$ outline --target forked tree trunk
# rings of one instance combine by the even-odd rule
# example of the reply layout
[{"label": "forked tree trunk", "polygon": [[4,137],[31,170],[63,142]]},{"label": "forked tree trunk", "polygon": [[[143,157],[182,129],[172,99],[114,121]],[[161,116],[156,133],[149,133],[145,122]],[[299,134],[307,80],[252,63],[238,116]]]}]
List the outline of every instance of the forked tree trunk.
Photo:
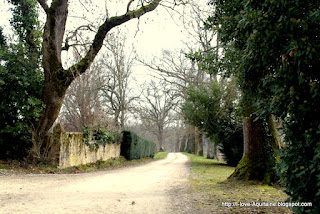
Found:
[{"label": "forked tree trunk", "polygon": [[242,180],[254,180],[263,181],[267,183],[270,183],[271,176],[270,171],[267,166],[267,152],[265,149],[265,137],[263,124],[261,119],[256,120],[255,115],[247,118],[243,119],[244,146],[244,151],[243,156],[236,168],[234,172],[229,178],[236,178]]}]

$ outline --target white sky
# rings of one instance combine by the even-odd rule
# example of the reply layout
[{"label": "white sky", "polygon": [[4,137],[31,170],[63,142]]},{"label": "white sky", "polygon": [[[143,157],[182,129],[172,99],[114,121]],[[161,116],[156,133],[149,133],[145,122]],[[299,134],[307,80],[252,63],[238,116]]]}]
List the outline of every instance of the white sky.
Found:
[{"label": "white sky", "polygon": [[[187,24],[182,21],[178,14],[169,10],[169,13],[163,6],[159,6],[156,10],[146,14],[141,17],[140,20],[135,19],[125,23],[118,27],[127,34],[127,42],[126,46],[129,53],[134,49],[135,49],[140,58],[148,60],[153,58],[153,56],[160,56],[163,49],[166,50],[174,51],[185,48],[185,43],[195,43],[194,39],[190,37],[186,28]],[[67,31],[83,24],[83,19],[78,17],[85,17],[96,25],[101,24],[106,16],[106,6],[108,9],[109,17],[117,15],[121,15],[126,12],[127,2],[130,0],[81,0],[84,6],[79,6],[79,0],[70,0],[69,15],[66,27]],[[6,0],[0,0],[0,15],[1,13],[0,25],[4,27],[5,34],[6,33],[10,32],[11,26],[10,28],[9,20],[11,16]],[[133,69],[133,73],[135,77],[139,82],[143,82],[148,79],[146,73],[153,73],[146,68],[141,66],[135,66]],[[179,7],[174,8],[181,13],[189,10],[180,5]],[[207,0],[195,1],[204,7],[206,7]],[[45,16],[41,9],[42,14],[40,18],[44,24]],[[186,18],[191,17],[190,12],[186,12],[187,14]],[[136,6],[132,3],[131,10]],[[66,56],[66,52],[63,52],[63,56]],[[68,56],[72,55],[69,50]],[[50,4],[51,0],[47,2]]]}]

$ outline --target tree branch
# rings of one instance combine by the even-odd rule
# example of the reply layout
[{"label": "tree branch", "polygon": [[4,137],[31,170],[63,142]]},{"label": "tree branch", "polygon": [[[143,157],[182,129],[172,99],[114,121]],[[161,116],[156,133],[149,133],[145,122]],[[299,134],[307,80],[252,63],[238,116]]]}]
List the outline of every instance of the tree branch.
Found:
[{"label": "tree branch", "polygon": [[48,13],[49,8],[45,0],[38,0],[38,2],[47,14],[47,11]]},{"label": "tree branch", "polygon": [[71,72],[71,75],[78,75],[85,72],[87,69],[91,64],[101,48],[103,44],[104,39],[106,35],[111,29],[124,23],[134,18],[138,18],[143,15],[156,9],[159,4],[162,0],[153,0],[151,3],[138,9],[133,11],[129,11],[129,12],[121,16],[117,16],[109,18],[106,19],[104,23],[100,26],[91,46],[85,57],[79,62],[71,67],[70,67],[68,71]]}]

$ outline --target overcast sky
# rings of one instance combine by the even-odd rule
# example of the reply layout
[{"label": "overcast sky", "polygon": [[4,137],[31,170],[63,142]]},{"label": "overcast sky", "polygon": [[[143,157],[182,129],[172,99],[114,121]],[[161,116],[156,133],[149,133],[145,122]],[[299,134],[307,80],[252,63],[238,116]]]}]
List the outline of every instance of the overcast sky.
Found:
[{"label": "overcast sky", "polygon": [[[128,52],[134,48],[140,57],[152,59],[153,56],[159,56],[163,49],[173,51],[185,48],[185,44],[194,42],[192,37],[188,33],[187,25],[183,22],[181,17],[176,13],[160,5],[156,10],[142,16],[139,20],[135,19],[128,22],[120,26],[121,31],[127,34],[127,44]],[[70,0],[69,13],[66,30],[70,30],[84,23],[82,17],[84,17],[97,25],[105,19],[106,15],[106,8],[108,8],[108,13],[109,17],[117,15],[121,15],[126,12],[126,9],[128,0],[112,0],[114,1],[98,0],[93,1],[87,0],[80,0],[84,4],[79,4],[79,0]],[[0,25],[4,27],[5,32],[8,33],[10,28],[9,21],[11,14],[8,10],[8,5],[5,0],[0,0],[0,12],[1,14]],[[146,70],[138,66],[133,69],[135,75],[139,78],[145,77]],[[174,8],[181,13],[186,13],[184,18],[188,19],[191,15],[187,8],[181,6]],[[208,0],[199,0],[198,3],[204,6]],[[42,13],[40,18],[44,24],[45,19],[45,14],[41,11]],[[135,8],[135,4],[132,4],[131,9]],[[50,0],[48,2],[50,5]]]}]

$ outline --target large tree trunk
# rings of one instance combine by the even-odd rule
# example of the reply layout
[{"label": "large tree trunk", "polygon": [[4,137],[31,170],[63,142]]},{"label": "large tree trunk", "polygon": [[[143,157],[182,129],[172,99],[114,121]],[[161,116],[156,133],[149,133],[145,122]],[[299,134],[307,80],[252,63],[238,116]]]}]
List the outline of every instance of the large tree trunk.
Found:
[{"label": "large tree trunk", "polygon": [[254,115],[250,116],[250,117],[243,119],[244,146],[244,151],[243,156],[236,168],[234,172],[229,178],[235,178],[243,180],[254,180],[263,181],[267,183],[270,183],[271,176],[270,171],[267,166],[267,152],[265,149],[265,140],[264,129],[263,124],[261,119],[256,119]]},{"label": "large tree trunk", "polygon": [[61,54],[63,39],[65,31],[65,27],[68,14],[68,0],[56,0],[52,1],[51,6],[47,6],[47,1],[43,0],[38,0],[39,3],[45,11],[47,18],[43,35],[43,66],[45,79],[44,83],[42,101],[43,101],[44,107],[39,120],[32,135],[33,146],[30,152],[30,157],[35,161],[48,161],[49,157],[48,156],[51,145],[50,140],[49,131],[58,116],[67,88],[75,78],[86,71],[89,67],[98,53],[102,46],[107,33],[113,28],[126,22],[134,18],[138,18],[146,13],[154,10],[159,4],[161,0],[154,0],[149,4],[142,7],[134,11],[127,11],[125,15],[107,18],[99,28],[91,45],[85,57],[67,70],[64,70],[61,61]]},{"label": "large tree trunk", "polygon": [[64,34],[68,11],[68,1],[55,1],[57,2],[52,4],[51,8],[47,10],[47,19],[44,30],[43,37],[43,58],[42,62],[45,78],[42,97],[43,104],[45,105],[38,123],[33,134],[33,146],[31,151],[32,159],[39,161],[46,161],[50,148],[50,139],[48,133],[49,130],[52,126],[58,116],[66,91],[71,82],[65,75],[66,75],[61,63],[61,56],[62,42]]}]

